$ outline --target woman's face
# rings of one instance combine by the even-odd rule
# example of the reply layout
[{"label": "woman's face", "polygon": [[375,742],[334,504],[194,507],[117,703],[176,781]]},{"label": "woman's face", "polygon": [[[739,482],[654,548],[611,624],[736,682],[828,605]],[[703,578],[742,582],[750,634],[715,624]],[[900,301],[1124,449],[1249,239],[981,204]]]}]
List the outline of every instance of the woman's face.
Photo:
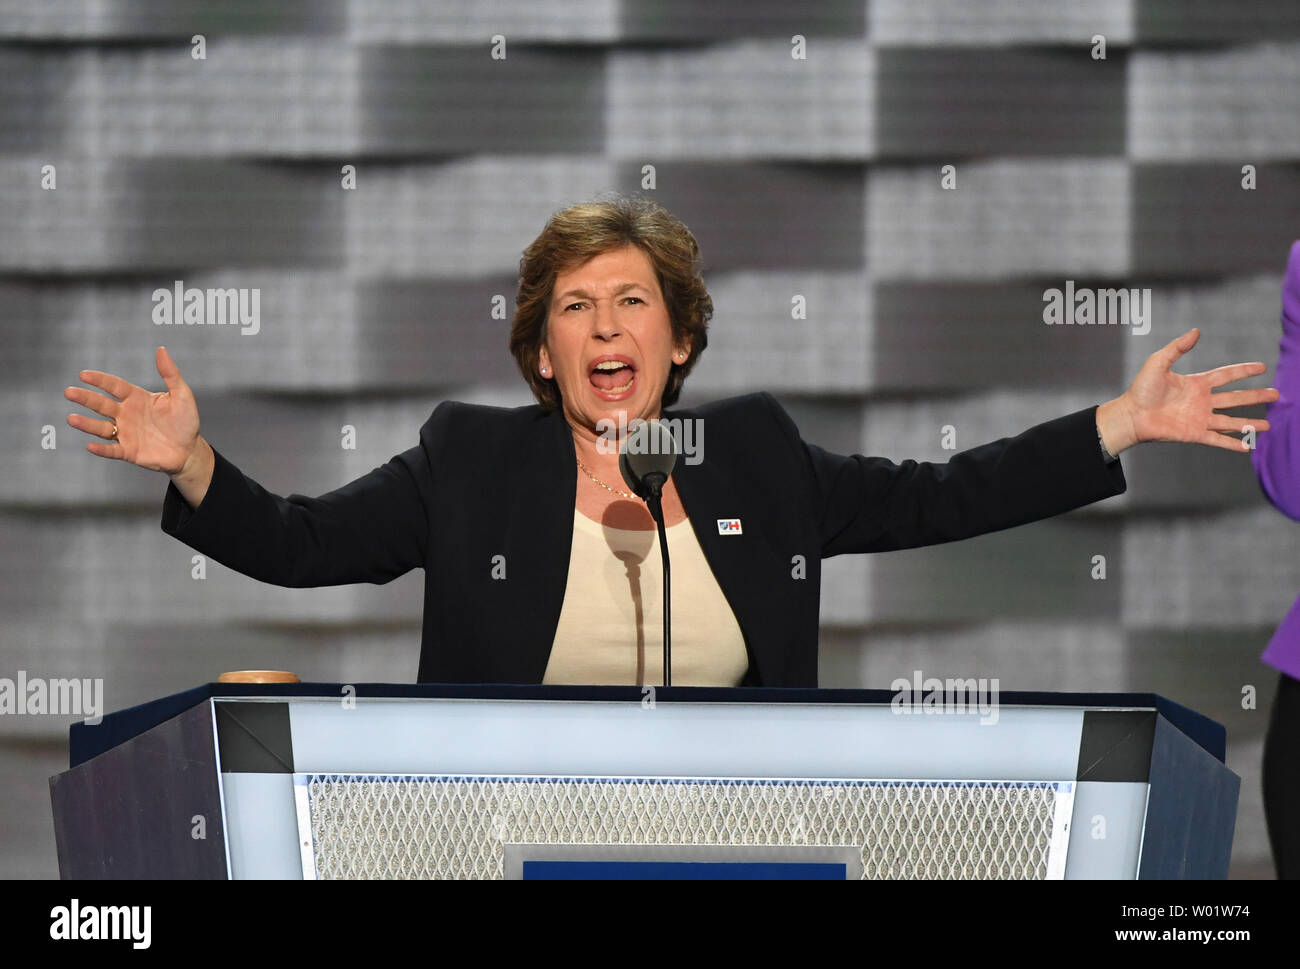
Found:
[{"label": "woman's face", "polygon": [[631,245],[602,254],[557,277],[549,310],[545,342],[540,354],[539,368],[558,385],[566,418],[577,429],[598,433],[598,422],[606,418],[618,424],[620,412],[624,413],[623,423],[657,417],[672,362],[684,363],[690,346],[674,347],[669,314],[650,259],[640,248]]}]

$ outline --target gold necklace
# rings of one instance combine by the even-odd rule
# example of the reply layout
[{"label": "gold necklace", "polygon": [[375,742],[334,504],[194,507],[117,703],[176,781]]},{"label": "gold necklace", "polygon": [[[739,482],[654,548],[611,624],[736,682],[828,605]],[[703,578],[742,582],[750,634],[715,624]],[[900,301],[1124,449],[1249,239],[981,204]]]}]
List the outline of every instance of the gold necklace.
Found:
[{"label": "gold necklace", "polygon": [[640,500],[637,495],[611,487],[600,479],[575,456],[578,466],[589,478],[609,492],[634,500]]}]

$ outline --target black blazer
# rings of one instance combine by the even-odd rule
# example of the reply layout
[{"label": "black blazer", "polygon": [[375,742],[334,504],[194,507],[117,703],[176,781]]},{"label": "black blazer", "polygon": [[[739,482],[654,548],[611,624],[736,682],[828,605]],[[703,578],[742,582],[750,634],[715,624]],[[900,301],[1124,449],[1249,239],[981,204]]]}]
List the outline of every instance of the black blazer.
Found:
[{"label": "black blazer", "polygon": [[[212,482],[200,507],[193,511],[171,484],[163,504],[162,529],[198,551],[250,577],[290,588],[389,581],[419,566],[426,570],[419,682],[541,683],[566,590],[577,472],[571,431],[562,414],[535,405],[512,409],[444,402],[420,430],[419,444],[358,479],[319,498],[271,495],[218,453]],[[665,417],[703,420],[702,463],[679,462],[673,478],[700,545],[745,637],[750,667],[743,685],[816,687],[821,558],[846,553],[877,552],[948,542],[1046,518],[1126,490],[1120,463],[1106,463],[1100,451],[1093,407],[1036,426],[1020,434],[956,454],[944,464],[837,455],[802,441],[793,421],[772,396],[764,392],[666,413]],[[741,534],[719,534],[718,519],[741,519]]]}]

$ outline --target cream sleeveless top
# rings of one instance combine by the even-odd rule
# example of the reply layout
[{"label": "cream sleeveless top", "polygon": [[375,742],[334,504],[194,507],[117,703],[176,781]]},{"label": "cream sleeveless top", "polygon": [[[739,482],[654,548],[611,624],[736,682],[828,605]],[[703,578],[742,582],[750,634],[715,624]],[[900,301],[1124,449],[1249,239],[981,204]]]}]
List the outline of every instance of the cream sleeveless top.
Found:
[{"label": "cream sleeveless top", "polygon": [[[565,596],[543,683],[594,685],[659,685],[663,684],[662,569],[657,530],[610,529],[575,510],[572,547]],[[707,562],[688,519],[666,529],[672,569],[672,682],[674,686],[738,686],[748,669],[748,657],[740,627]]]}]

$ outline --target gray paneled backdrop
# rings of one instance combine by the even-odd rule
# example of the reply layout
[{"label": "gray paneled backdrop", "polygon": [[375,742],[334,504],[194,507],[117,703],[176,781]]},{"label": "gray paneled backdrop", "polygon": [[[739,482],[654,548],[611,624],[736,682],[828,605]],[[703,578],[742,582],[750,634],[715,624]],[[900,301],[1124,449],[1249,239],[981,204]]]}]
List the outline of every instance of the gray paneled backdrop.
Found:
[{"label": "gray paneled backdrop", "polygon": [[[634,191],[654,165],[654,194],[698,232],[716,305],[710,347],[687,388],[687,403],[763,387],[780,394],[810,440],[841,450],[943,461],[939,429],[951,423],[963,448],[1117,394],[1151,351],[1194,324],[1205,328],[1191,370],[1239,359],[1276,360],[1280,271],[1300,224],[1300,10],[1292,0],[1210,4],[1152,0],[886,0],[816,4],[607,0],[235,2],[0,0],[0,303],[6,420],[0,423],[0,675],[102,677],[111,710],[182,689],[234,668],[285,667],[317,681],[413,680],[422,607],[418,573],[385,586],[296,591],[261,586],[209,562],[204,580],[191,578],[191,552],[158,530],[163,478],[87,455],[60,393],[83,367],[109,370],[156,388],[152,348],[167,343],[199,397],[205,435],[245,471],[280,493],[328,491],[406,448],[440,399],[527,403],[491,298],[512,295],[518,257],[552,210],[607,189]],[[1233,874],[1271,877],[1259,793],[1259,751],[1276,675],[1256,659],[1300,584],[1299,532],[1263,501],[1244,456],[1150,445],[1125,457],[1129,494],[1061,519],[951,547],[829,562],[823,598],[822,685],[883,687],[900,674],[998,676],[1002,689],[1157,691],[1227,723],[1230,766],[1244,777]],[[6,716],[0,722],[0,876],[56,874],[46,778],[66,765],[66,717]],[[1065,282],[1152,288],[1151,331],[1043,326],[1042,292]],[[187,286],[259,288],[261,330],[154,325],[150,293],[181,278]],[[941,166],[955,165],[956,190],[940,188]],[[1107,578],[1090,578],[1093,555],[1106,556]],[[1259,689],[1258,709],[1242,709],[1243,687]],[[1242,165],[1256,166],[1257,188],[1242,189]],[[791,319],[793,296],[806,298],[807,319]],[[356,450],[341,447],[343,425],[356,427]],[[355,165],[355,190],[342,187],[342,166]]]}]

